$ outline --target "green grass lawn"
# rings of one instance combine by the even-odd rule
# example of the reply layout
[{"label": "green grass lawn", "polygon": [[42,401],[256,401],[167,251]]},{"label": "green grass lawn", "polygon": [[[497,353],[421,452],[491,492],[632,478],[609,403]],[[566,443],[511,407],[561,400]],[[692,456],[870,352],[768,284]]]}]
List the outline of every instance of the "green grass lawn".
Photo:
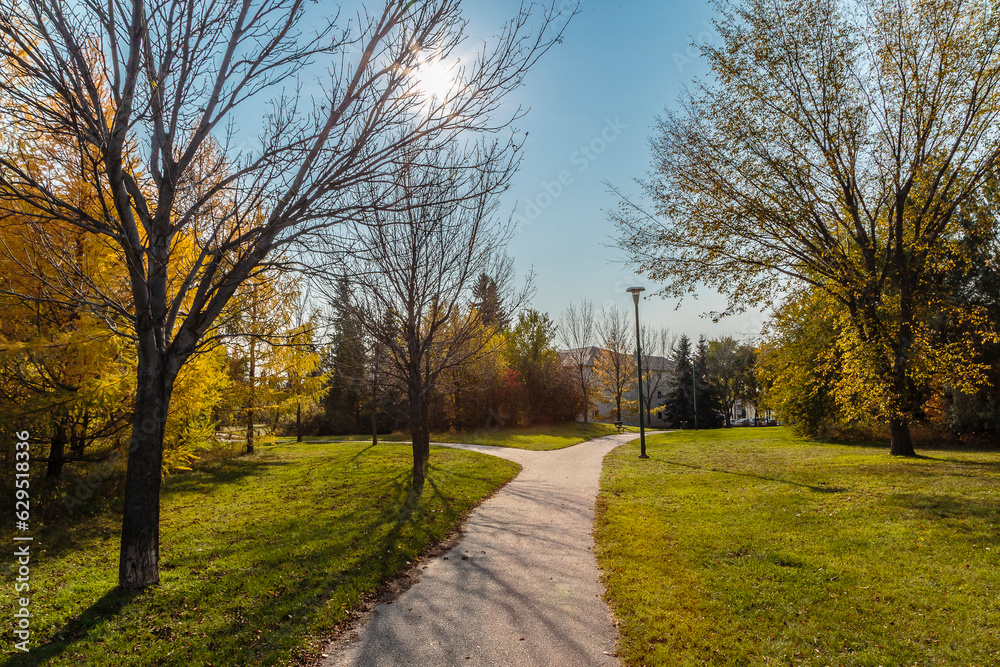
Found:
[{"label": "green grass lawn", "polygon": [[619,448],[606,458],[595,533],[609,601],[620,623],[620,653],[626,665],[785,665],[886,667],[944,665],[987,667],[1000,664],[1000,452],[921,450],[922,458],[901,459],[888,456],[888,447],[809,442],[792,436],[784,427],[674,433],[653,437],[646,443],[651,460],[639,462],[637,441]]},{"label": "green grass lawn", "polygon": [[[371,443],[372,438],[371,434],[349,434],[347,435],[321,436],[304,436],[302,441],[308,443],[363,442]],[[409,435],[404,433],[392,433],[390,434],[378,434],[378,443],[387,442],[410,442]],[[275,442],[279,444],[285,444],[294,443],[297,439],[293,436],[280,436],[275,438]]]},{"label": "green grass lawn", "polygon": [[[259,455],[214,463],[166,478],[161,506],[161,585],[134,595],[116,592],[119,519],[111,513],[77,518],[71,523],[35,533],[31,566],[32,652],[5,656],[1,665],[286,665],[321,647],[321,640],[347,619],[360,601],[446,536],[469,510],[517,473],[517,465],[494,457],[446,448],[432,450],[428,480],[419,500],[408,496],[412,452],[407,444],[306,444],[263,448]],[[4,652],[13,651],[12,593],[4,596],[2,608]],[[4,579],[12,588],[17,565],[4,558]]]},{"label": "green grass lawn", "polygon": [[[549,423],[521,427],[500,428],[461,432],[436,432],[431,435],[431,442],[474,444],[498,446],[540,451],[547,451],[565,448],[589,440],[619,432],[613,424],[585,424],[574,422]],[[306,441],[371,441],[371,435],[350,435],[318,438],[305,438]],[[379,441],[408,441],[409,434],[398,434],[379,435]],[[638,427],[626,427],[626,431],[638,433]],[[279,442],[291,441],[295,438],[281,438]]]},{"label": "green grass lawn", "polygon": [[[590,423],[586,425],[576,422],[557,423],[498,429],[483,429],[471,432],[453,433],[432,433],[432,441],[500,446],[539,451],[557,450],[589,440],[619,432],[613,424]],[[627,427],[628,431],[638,432],[638,427]]]}]

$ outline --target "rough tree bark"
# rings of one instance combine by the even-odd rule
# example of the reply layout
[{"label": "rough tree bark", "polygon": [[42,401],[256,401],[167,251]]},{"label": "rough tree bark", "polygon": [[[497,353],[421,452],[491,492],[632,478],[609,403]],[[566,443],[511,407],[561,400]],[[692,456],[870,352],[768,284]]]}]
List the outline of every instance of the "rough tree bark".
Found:
[{"label": "rough tree bark", "polygon": [[412,451],[413,457],[412,487],[418,492],[422,490],[426,480],[426,465],[429,458],[429,434],[427,412],[428,408],[426,398],[419,381],[411,381],[408,387],[409,413],[411,428]]},{"label": "rough tree bark", "polygon": [[171,364],[155,349],[151,350],[140,341],[140,360],[137,372],[137,387],[135,417],[127,465],[125,495],[128,502],[124,502],[119,565],[119,581],[122,588],[142,588],[159,583],[158,561],[159,547],[159,498],[162,475],[163,443],[173,381],[177,373],[170,366],[179,368],[179,364]]}]

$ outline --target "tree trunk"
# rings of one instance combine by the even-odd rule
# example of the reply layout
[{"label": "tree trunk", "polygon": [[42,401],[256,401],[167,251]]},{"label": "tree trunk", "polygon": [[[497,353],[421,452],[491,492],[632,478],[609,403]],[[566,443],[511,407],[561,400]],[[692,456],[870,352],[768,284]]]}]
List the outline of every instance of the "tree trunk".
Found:
[{"label": "tree trunk", "polygon": [[[894,234],[895,246],[894,258],[898,275],[900,295],[900,321],[897,346],[893,369],[894,377],[894,388],[905,414],[909,417],[918,403],[911,388],[907,371],[911,361],[913,338],[913,322],[912,293],[906,247],[904,243],[903,221],[906,193],[910,190],[908,185],[904,192],[897,196],[896,217]],[[909,426],[909,420],[893,416],[890,420],[891,448],[889,453],[894,456],[915,456]]]},{"label": "tree trunk", "polygon": [[890,454],[894,456],[916,456],[913,446],[908,421],[901,419],[894,418],[890,420],[891,445]]},{"label": "tree trunk", "polygon": [[297,403],[296,422],[296,434],[297,442],[302,442],[302,432],[301,409],[301,403]]},{"label": "tree trunk", "polygon": [[252,408],[252,401],[250,406],[247,411],[246,447],[245,454],[254,454],[254,432],[255,424],[253,406]]},{"label": "tree trunk", "polygon": [[256,349],[255,340],[251,339],[249,346],[249,362],[248,375],[249,387],[247,414],[246,449],[245,454],[254,454],[254,423],[256,367]]},{"label": "tree trunk", "polygon": [[376,446],[378,442],[377,421],[378,393],[379,357],[379,350],[377,344],[374,350],[374,363],[373,368],[372,391],[371,419],[372,435],[372,445]]},{"label": "tree trunk", "polygon": [[119,570],[119,586],[124,589],[139,589],[158,583],[159,498],[162,472],[163,440],[172,384],[165,366],[158,353],[143,354],[140,349],[134,421],[128,458],[124,498]]},{"label": "tree trunk", "polygon": [[89,429],[90,418],[89,411],[85,409],[81,422],[78,434],[75,429],[71,430],[69,442],[71,454],[78,459],[82,457],[87,446],[87,433]]},{"label": "tree trunk", "polygon": [[66,418],[61,417],[53,423],[53,435],[51,441],[49,457],[46,473],[46,478],[60,478],[65,461],[65,447],[67,443]]},{"label": "tree trunk", "polygon": [[422,490],[426,476],[426,463],[429,456],[429,437],[427,407],[426,400],[422,397],[420,389],[411,383],[409,393],[410,415],[413,459],[413,471],[412,486],[418,493]]},{"label": "tree trunk", "polygon": [[378,442],[377,417],[377,372],[373,381],[372,394],[371,419],[372,445],[375,446]]}]

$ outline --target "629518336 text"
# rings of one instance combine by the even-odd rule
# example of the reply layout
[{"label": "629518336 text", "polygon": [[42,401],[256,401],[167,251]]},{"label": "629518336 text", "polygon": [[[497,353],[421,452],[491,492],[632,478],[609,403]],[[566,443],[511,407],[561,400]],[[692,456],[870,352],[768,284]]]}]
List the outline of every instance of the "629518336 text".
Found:
[{"label": "629518336 text", "polygon": [[15,637],[19,640],[14,645],[18,651],[29,652],[30,626],[30,548],[33,538],[28,534],[30,517],[30,435],[26,430],[15,434],[16,439],[15,448],[15,528],[20,534],[14,536],[14,556],[17,562],[17,574],[14,584],[15,600],[13,620]]}]

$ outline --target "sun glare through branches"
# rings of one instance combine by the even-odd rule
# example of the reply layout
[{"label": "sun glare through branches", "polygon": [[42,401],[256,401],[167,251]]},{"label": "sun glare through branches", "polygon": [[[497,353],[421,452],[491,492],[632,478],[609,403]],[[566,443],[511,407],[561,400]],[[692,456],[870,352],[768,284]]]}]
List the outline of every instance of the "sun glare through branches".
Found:
[{"label": "sun glare through branches", "polygon": [[433,110],[439,108],[447,114],[450,100],[460,91],[460,61],[448,61],[435,53],[426,58],[413,72],[414,82],[414,93],[423,99],[422,107],[425,114],[429,113]]}]

